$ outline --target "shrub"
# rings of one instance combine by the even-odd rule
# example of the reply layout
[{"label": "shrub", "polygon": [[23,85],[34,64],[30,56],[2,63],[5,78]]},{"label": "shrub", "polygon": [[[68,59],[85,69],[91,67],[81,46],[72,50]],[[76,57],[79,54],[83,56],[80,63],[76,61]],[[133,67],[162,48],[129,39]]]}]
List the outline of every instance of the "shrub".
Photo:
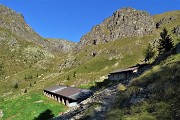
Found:
[{"label": "shrub", "polygon": [[149,62],[149,60],[153,58],[155,56],[155,52],[152,45],[150,43],[146,49],[145,48],[144,55],[145,59],[144,60],[145,62]]},{"label": "shrub", "polygon": [[27,89],[26,90],[25,88],[24,93],[27,93]]},{"label": "shrub", "polygon": [[118,86],[118,90],[121,91],[125,91],[126,90],[126,86],[122,85],[124,84],[119,84]]},{"label": "shrub", "polygon": [[14,88],[17,89],[18,87],[18,83],[15,83]]}]

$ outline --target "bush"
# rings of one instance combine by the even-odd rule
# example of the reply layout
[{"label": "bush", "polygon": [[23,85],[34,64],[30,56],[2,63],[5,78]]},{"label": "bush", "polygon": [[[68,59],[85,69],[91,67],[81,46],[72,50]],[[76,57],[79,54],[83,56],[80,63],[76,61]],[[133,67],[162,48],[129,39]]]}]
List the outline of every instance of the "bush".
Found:
[{"label": "bush", "polygon": [[124,84],[119,84],[118,86],[118,90],[121,91],[125,91],[126,90],[126,86],[122,85]]},{"label": "bush", "polygon": [[25,88],[24,93],[27,93],[27,89],[26,90]]},{"label": "bush", "polygon": [[14,88],[17,89],[18,87],[18,83],[15,83]]},{"label": "bush", "polygon": [[153,58],[155,56],[155,52],[153,47],[150,43],[146,49],[145,48],[144,55],[145,59],[144,60],[145,62],[149,62],[149,60]]}]

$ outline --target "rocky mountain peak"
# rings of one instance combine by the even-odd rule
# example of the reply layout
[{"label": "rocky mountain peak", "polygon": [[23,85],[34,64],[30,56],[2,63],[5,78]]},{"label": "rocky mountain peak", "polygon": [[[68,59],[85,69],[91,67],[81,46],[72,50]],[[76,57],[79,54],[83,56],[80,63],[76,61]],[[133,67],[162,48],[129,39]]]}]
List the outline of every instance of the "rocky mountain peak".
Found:
[{"label": "rocky mountain peak", "polygon": [[11,9],[2,5],[0,5],[0,14],[2,15],[3,14],[7,14],[5,15],[10,14],[12,15],[15,14],[15,13],[16,12]]},{"label": "rocky mountain peak", "polygon": [[18,13],[17,13],[11,9],[2,5],[0,5],[0,28],[6,29],[10,31],[20,37],[28,41],[33,41],[31,42],[39,43],[42,39],[43,38],[39,36],[29,25],[25,22],[24,17],[22,14]]},{"label": "rocky mountain peak", "polygon": [[140,36],[142,36],[151,33],[154,27],[155,26],[152,18],[148,13],[144,11],[140,11],[132,8],[122,8],[113,13],[113,15],[103,21],[101,24],[94,26],[90,32],[84,35],[81,39],[79,44],[79,48],[83,48],[82,47],[87,45],[94,44],[105,43],[109,41],[113,41],[119,38],[127,37]]},{"label": "rocky mountain peak", "polygon": [[47,50],[51,52],[66,53],[67,53],[75,49],[76,45],[77,44],[66,40],[58,39],[45,39],[43,38],[39,35],[25,22],[24,17],[22,14],[18,13],[7,7],[2,5],[0,5],[0,28],[4,29],[14,34],[23,40],[29,41],[42,46],[43,47]]}]

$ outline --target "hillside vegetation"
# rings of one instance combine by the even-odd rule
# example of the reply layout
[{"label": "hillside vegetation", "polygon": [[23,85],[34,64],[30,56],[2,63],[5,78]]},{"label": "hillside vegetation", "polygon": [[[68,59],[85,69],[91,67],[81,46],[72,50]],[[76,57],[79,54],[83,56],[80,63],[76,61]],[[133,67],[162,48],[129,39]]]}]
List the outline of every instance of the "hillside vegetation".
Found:
[{"label": "hillside vegetation", "polygon": [[[129,120],[131,119],[136,120],[140,120],[149,119],[147,120],[166,119],[176,120],[180,119],[180,105],[178,101],[180,100],[180,93],[179,95],[180,87],[180,54],[175,54],[177,55],[172,55],[170,56],[159,64],[147,71],[139,77],[132,80],[131,82],[131,86],[127,88],[125,92],[122,92],[117,96],[113,109],[111,109],[107,116],[109,120]],[[130,101],[135,98],[138,102],[133,104]],[[139,91],[141,88],[141,92]],[[146,97],[143,96],[146,95]]]},{"label": "hillside vegetation", "polygon": [[[165,26],[171,34],[176,44],[179,42],[178,36],[171,31],[176,27],[180,25],[179,21],[180,17],[180,11],[176,11],[168,13],[168,16],[175,16],[174,18],[163,23],[160,28],[157,29],[153,28],[152,32],[142,35],[127,36],[115,39],[114,40],[99,44],[88,44],[82,47],[84,48],[79,50],[78,44],[63,40],[43,38],[33,31],[25,22],[23,16],[3,6],[0,6],[0,23],[3,22],[5,23],[0,25],[0,111],[2,110],[4,114],[3,119],[23,119],[24,116],[28,116],[27,120],[37,117],[42,112],[48,109],[52,110],[53,114],[57,116],[62,111],[66,110],[66,107],[60,104],[50,100],[42,96],[42,90],[46,87],[57,84],[80,87],[83,88],[90,88],[96,85],[96,82],[100,82],[107,78],[108,73],[116,69],[129,67],[141,63],[144,59],[143,51],[144,51],[149,43],[159,38],[159,34]],[[166,13],[161,15],[157,15],[152,18],[156,24],[167,16]],[[21,106],[21,104],[26,102],[30,103],[26,106]],[[175,55],[175,58],[178,62],[179,56]],[[12,109],[12,106],[16,106],[16,109]],[[41,102],[36,105],[37,100]],[[165,64],[161,63],[164,67]]]}]

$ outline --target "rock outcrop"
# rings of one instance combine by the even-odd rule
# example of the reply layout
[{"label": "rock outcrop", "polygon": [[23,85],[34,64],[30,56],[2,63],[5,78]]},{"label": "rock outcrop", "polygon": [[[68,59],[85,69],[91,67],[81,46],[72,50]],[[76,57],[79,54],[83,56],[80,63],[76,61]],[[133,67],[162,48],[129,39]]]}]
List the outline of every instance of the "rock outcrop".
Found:
[{"label": "rock outcrop", "polygon": [[[180,14],[179,13],[177,13],[177,15],[171,15],[171,16],[170,15],[166,15],[165,17],[162,18],[163,18],[157,21],[156,21],[156,28],[159,28],[162,27],[165,24],[171,23],[172,21],[179,20],[180,19]],[[178,12],[178,11],[177,11]],[[172,13],[173,13],[173,12]],[[168,14],[168,13],[167,13]]]},{"label": "rock outcrop", "polygon": [[152,18],[147,12],[143,11],[136,10],[132,8],[123,8],[119,10],[118,10],[110,17],[106,19],[100,24],[93,27],[91,31],[83,36],[80,41],[78,48],[80,49],[87,45],[93,44],[95,45],[101,43],[105,43],[109,41],[113,41],[119,38],[129,37],[138,36],[142,36],[151,33],[153,29],[155,26]]},{"label": "rock outcrop", "polygon": [[14,34],[19,38],[23,40],[29,41],[42,46],[43,47],[47,50],[51,52],[56,52],[67,53],[75,49],[76,43],[75,43],[65,40],[59,39],[61,40],[55,39],[45,39],[38,34],[25,22],[23,14],[17,13],[9,8],[2,5],[0,5],[0,28],[10,32],[13,34]]},{"label": "rock outcrop", "polygon": [[177,36],[180,37],[180,25],[176,27],[173,27],[175,28],[171,31]]},{"label": "rock outcrop", "polygon": [[61,39],[46,38],[43,44],[43,46],[47,49],[52,52],[57,52],[68,53],[74,50],[75,50],[75,48],[77,44],[77,43],[72,42],[67,40]]},{"label": "rock outcrop", "polygon": [[17,13],[9,8],[2,5],[0,5],[0,28],[6,29],[10,31],[20,37],[26,40],[31,41],[37,43],[41,42],[44,39],[36,33],[29,25],[25,22],[24,17],[22,14]]}]

